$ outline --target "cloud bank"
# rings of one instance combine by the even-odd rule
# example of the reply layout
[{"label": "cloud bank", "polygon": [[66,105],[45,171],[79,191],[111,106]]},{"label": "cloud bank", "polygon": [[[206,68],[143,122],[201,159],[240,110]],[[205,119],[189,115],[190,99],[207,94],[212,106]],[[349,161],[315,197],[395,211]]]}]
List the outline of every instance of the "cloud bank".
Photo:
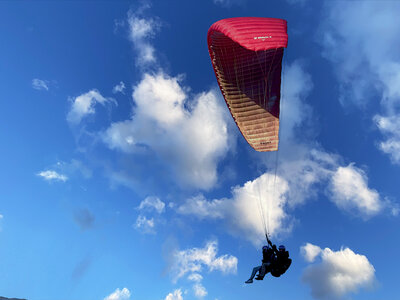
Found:
[{"label": "cloud bank", "polygon": [[276,160],[271,158],[273,154],[260,155],[254,153],[254,159],[264,164],[267,170],[262,174],[240,186],[232,187],[232,197],[219,199],[207,199],[201,194],[189,198],[177,206],[176,210],[179,214],[196,216],[200,220],[210,219],[217,220],[224,220],[230,232],[235,235],[243,236],[257,245],[262,242],[265,225],[269,230],[269,235],[276,236],[291,231],[294,219],[289,212],[297,206],[303,204],[310,199],[316,198],[320,191],[325,189],[330,200],[341,210],[352,213],[366,219],[379,213],[392,206],[387,200],[382,198],[376,190],[369,187],[367,174],[361,169],[356,167],[354,163],[343,165],[342,158],[338,155],[326,152],[317,144],[309,141],[314,139],[315,134],[311,122],[312,110],[306,99],[312,88],[313,84],[310,76],[304,69],[304,64],[298,60],[285,68],[282,103],[282,123],[280,131],[280,143],[279,166],[275,177]]}]

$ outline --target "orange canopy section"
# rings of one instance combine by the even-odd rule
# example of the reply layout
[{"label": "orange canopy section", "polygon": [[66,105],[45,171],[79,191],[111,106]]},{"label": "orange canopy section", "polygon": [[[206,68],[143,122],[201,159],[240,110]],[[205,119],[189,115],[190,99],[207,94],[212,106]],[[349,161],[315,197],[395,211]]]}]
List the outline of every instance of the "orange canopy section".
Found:
[{"label": "orange canopy section", "polygon": [[287,24],[285,20],[269,18],[241,17],[220,20],[212,25],[208,32],[208,46],[211,59],[218,83],[227,105],[236,123],[247,142],[257,151],[278,151],[279,132],[280,93],[282,60],[284,49],[287,45]]}]

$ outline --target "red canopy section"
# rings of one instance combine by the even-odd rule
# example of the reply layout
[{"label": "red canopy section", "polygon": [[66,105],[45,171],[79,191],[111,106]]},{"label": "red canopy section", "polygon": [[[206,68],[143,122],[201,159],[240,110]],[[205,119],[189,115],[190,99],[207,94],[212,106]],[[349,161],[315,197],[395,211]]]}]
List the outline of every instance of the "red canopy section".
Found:
[{"label": "red canopy section", "polygon": [[287,24],[285,20],[269,18],[257,18],[248,17],[244,18],[233,18],[221,20],[213,24],[208,31],[208,47],[212,63],[220,88],[231,114],[247,142],[257,151],[274,151],[278,149],[279,133],[279,116],[281,73],[281,69],[283,54],[283,48],[287,46]]}]

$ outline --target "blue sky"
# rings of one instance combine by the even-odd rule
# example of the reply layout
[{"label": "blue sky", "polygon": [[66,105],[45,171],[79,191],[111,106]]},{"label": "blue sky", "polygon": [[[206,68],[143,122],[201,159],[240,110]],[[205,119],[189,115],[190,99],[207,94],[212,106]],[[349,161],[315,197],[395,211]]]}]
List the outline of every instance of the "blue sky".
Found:
[{"label": "blue sky", "polygon": [[[34,300],[91,299],[119,300],[246,299],[264,297],[279,299],[396,299],[399,262],[396,258],[400,243],[398,205],[400,169],[400,25],[398,1],[224,0],[181,1],[0,1],[0,119],[1,159],[0,224],[0,295]],[[206,38],[208,28],[219,19],[240,16],[274,17],[288,20],[289,43],[284,56],[282,89],[280,145],[279,153],[256,153],[244,140],[231,117],[218,88],[208,53]],[[292,266],[282,278],[265,277],[264,281],[245,285],[252,268],[260,263],[263,232],[257,199],[263,199],[263,208],[273,242],[286,245],[293,260]],[[273,168],[278,157],[277,178]]]}]

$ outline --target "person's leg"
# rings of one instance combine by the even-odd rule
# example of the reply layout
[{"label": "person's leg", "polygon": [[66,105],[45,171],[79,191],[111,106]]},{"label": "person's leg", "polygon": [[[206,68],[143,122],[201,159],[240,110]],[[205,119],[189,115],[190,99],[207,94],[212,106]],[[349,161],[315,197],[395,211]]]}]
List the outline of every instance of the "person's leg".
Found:
[{"label": "person's leg", "polygon": [[262,266],[256,266],[258,267],[254,267],[252,273],[250,277],[246,282],[247,283],[252,283],[253,281],[253,279],[258,271],[260,271],[261,267]]},{"label": "person's leg", "polygon": [[257,275],[256,280],[262,280],[266,274],[270,271],[270,263],[263,263],[260,269],[258,276]]}]

